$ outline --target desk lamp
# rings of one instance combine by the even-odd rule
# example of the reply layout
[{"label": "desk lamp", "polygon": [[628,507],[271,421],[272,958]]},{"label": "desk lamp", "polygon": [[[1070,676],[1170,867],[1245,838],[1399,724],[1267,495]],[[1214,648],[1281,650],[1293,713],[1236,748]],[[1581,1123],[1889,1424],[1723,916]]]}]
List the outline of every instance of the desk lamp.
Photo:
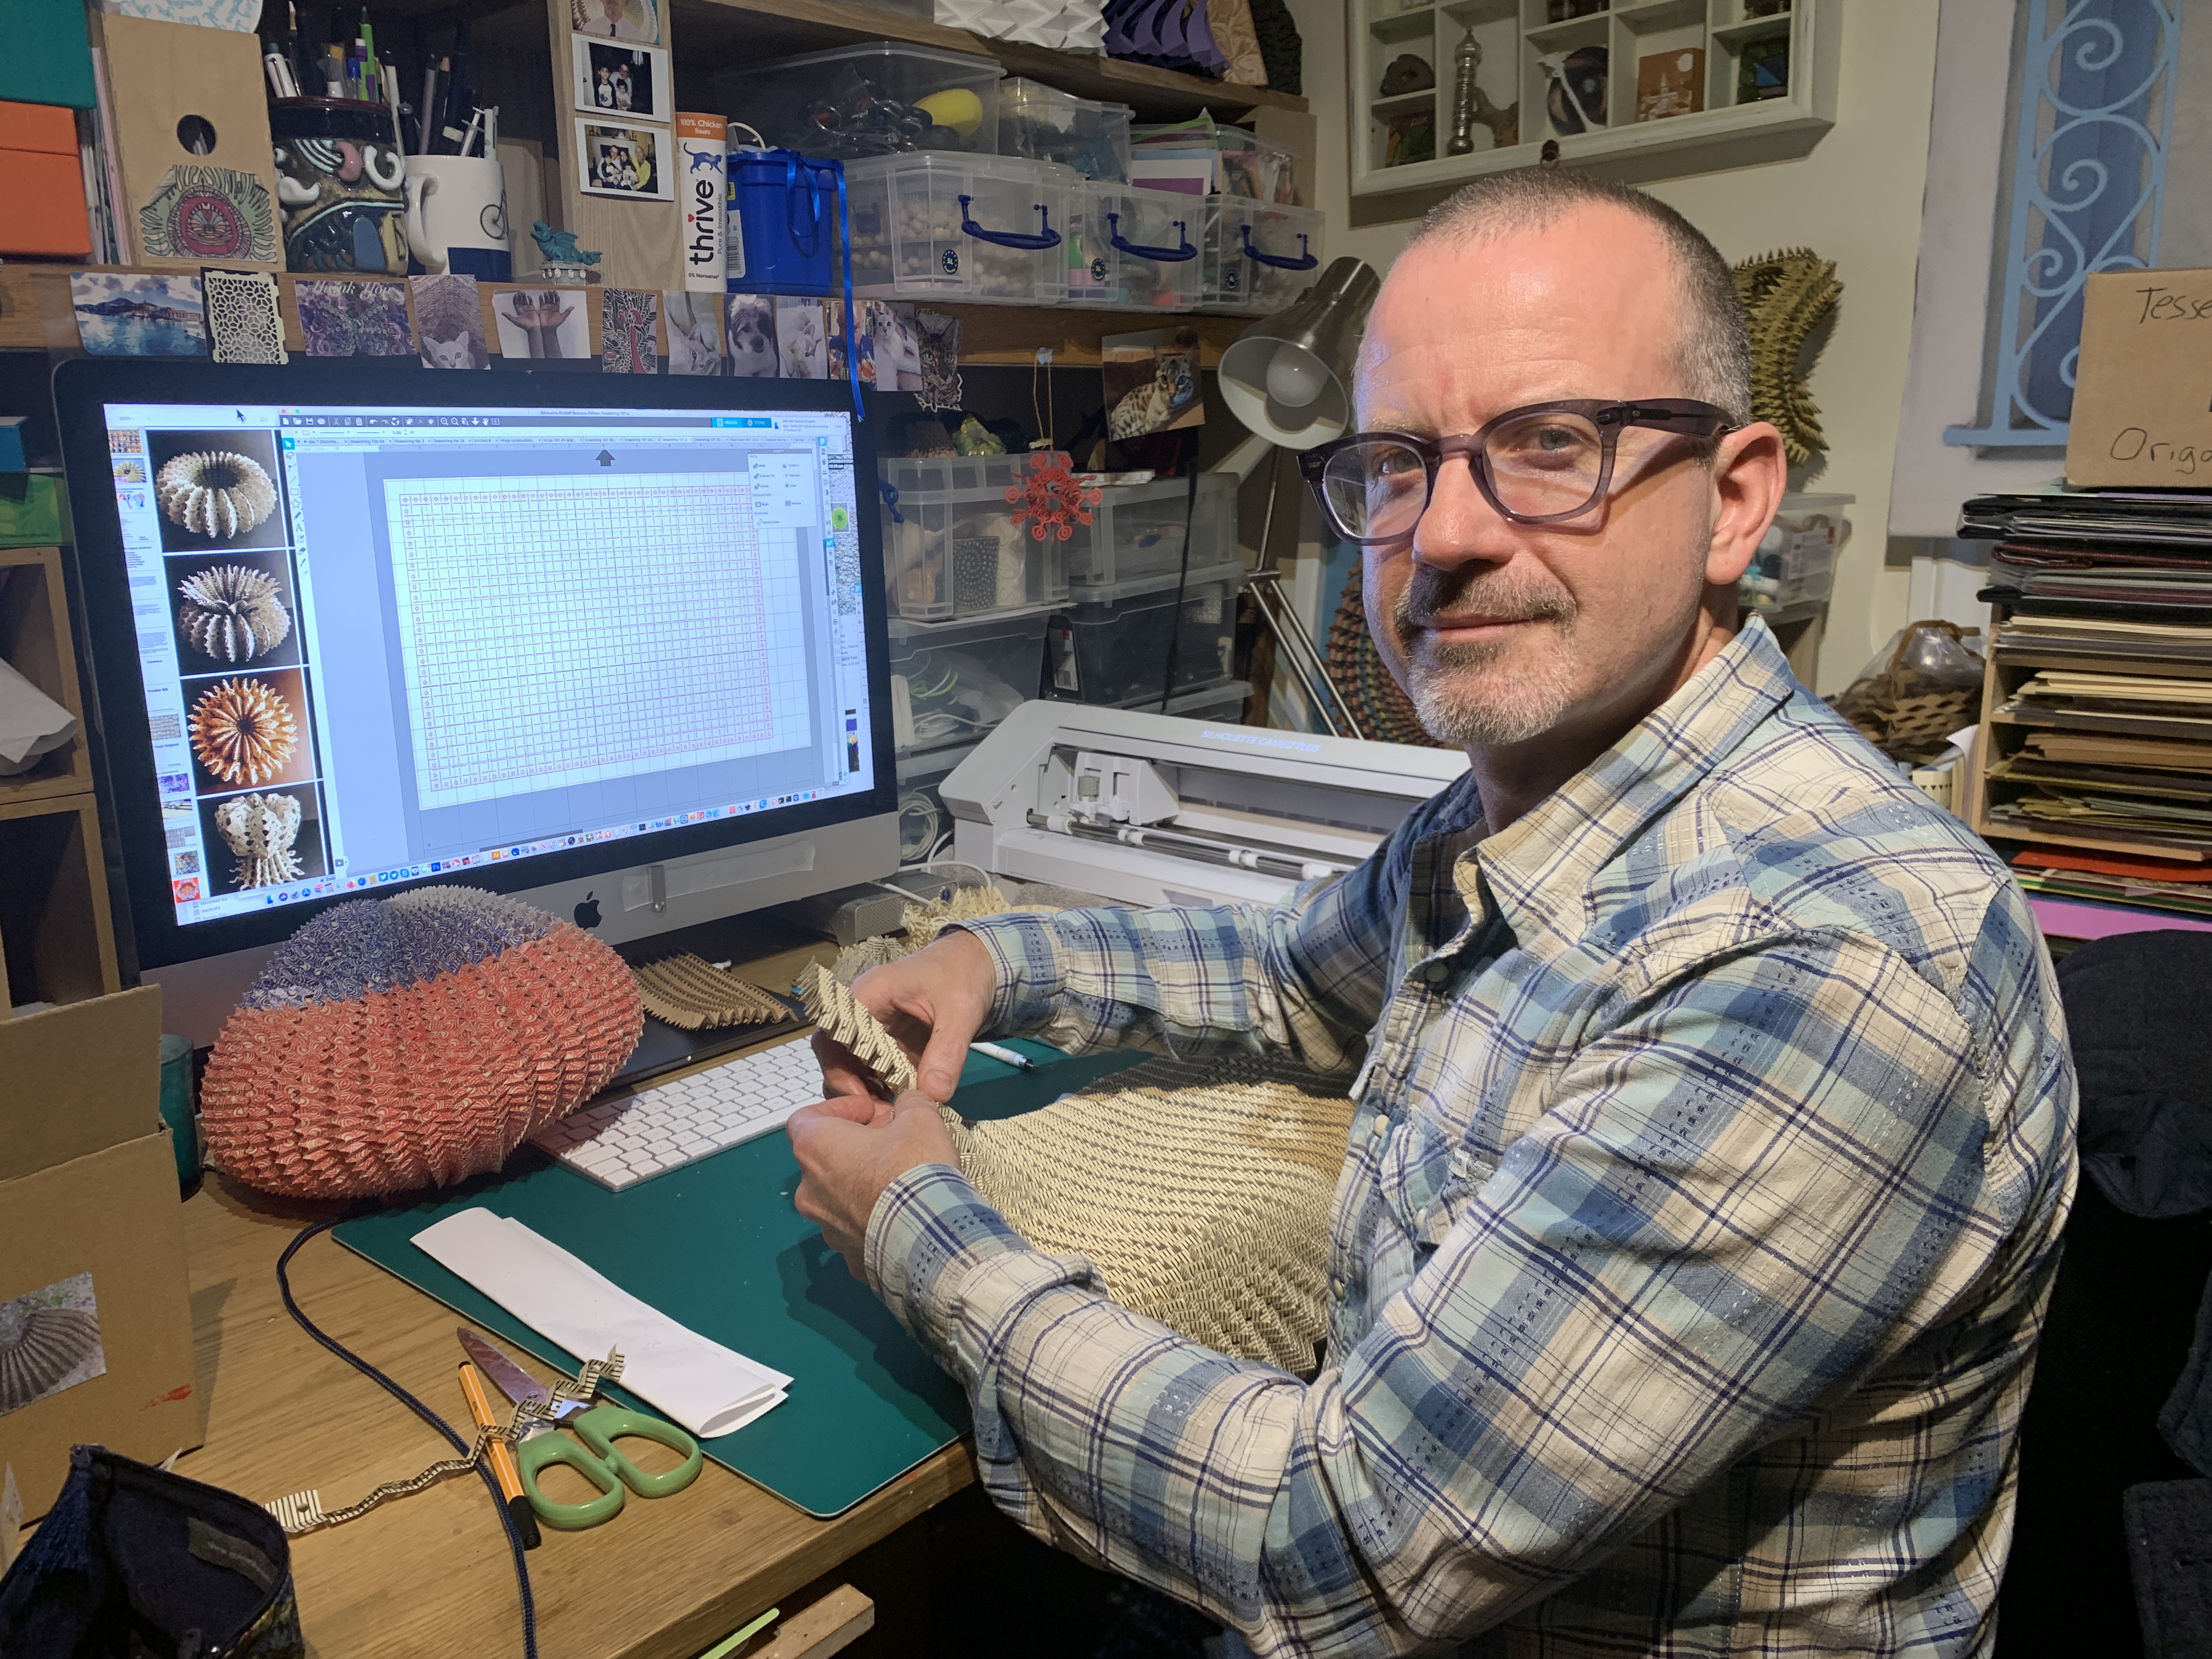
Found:
[{"label": "desk lamp", "polygon": [[[1253,434],[1215,469],[1245,479],[1264,460],[1277,462],[1276,449],[1306,451],[1343,434],[1352,423],[1350,386],[1361,331],[1381,283],[1377,272],[1360,259],[1346,257],[1334,261],[1302,299],[1285,311],[1255,323],[1224,351],[1217,374],[1221,393],[1231,411]],[[1279,479],[1279,466],[1271,479],[1267,520],[1259,545],[1262,564],[1249,578],[1255,602],[1292,660],[1292,667],[1322,722],[1334,735],[1364,737],[1351,708],[1329,677],[1311,635],[1279,589],[1279,572],[1267,560]]]}]

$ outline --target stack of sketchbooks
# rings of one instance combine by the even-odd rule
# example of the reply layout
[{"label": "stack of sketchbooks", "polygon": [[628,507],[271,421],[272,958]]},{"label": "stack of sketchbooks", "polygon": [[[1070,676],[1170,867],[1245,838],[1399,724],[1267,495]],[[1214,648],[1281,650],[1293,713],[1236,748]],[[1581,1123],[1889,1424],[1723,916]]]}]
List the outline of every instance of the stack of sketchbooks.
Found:
[{"label": "stack of sketchbooks", "polygon": [[2007,608],[1991,642],[2008,694],[1994,712],[1984,820],[1990,832],[2033,842],[2013,860],[2023,888],[2056,896],[2112,901],[2212,917],[2212,494],[2053,490],[1973,499],[1962,510],[1961,535],[1994,539],[1989,598]]}]

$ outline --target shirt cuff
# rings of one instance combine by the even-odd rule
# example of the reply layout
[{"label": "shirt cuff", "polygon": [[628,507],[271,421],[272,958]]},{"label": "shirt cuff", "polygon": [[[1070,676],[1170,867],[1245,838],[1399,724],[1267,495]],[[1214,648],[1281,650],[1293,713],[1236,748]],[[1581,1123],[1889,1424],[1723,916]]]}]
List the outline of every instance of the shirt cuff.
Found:
[{"label": "shirt cuff", "polygon": [[963,922],[957,925],[983,945],[994,963],[995,989],[986,1030],[996,1035],[1018,1035],[1043,1029],[1049,1023],[1065,986],[1065,972],[1055,931],[1048,917],[1016,914]]},{"label": "shirt cuff", "polygon": [[1028,1250],[1029,1247],[1006,1219],[979,1195],[954,1165],[933,1163],[907,1170],[887,1185],[871,1213],[863,1249],[867,1281],[910,1334],[941,1358],[953,1359],[958,1350],[956,1316],[959,1285],[984,1262],[999,1256]]}]

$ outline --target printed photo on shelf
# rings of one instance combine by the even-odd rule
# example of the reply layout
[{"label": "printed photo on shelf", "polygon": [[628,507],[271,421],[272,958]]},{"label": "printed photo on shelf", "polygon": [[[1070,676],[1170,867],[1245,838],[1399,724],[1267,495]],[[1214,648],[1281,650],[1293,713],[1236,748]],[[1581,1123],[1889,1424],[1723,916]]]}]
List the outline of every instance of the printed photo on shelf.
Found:
[{"label": "printed photo on shelf", "polygon": [[501,356],[507,359],[582,360],[590,356],[587,305],[589,295],[586,289],[521,288],[496,293],[492,304]]},{"label": "printed photo on shelf", "polygon": [[289,787],[260,789],[201,799],[198,806],[207,867],[200,872],[208,897],[281,884],[330,873],[321,796],[317,785],[307,783]]},{"label": "printed photo on shelf", "polygon": [[409,278],[422,363],[431,368],[489,369],[490,358],[477,280],[471,276],[447,274]]},{"label": "printed photo on shelf", "polygon": [[673,200],[672,178],[663,160],[672,146],[666,129],[605,125],[580,118],[574,123],[579,188],[588,193],[634,199]]},{"label": "printed photo on shelf", "polygon": [[626,45],[580,33],[572,35],[572,97],[577,111],[667,123],[672,109],[668,51],[654,46]]},{"label": "printed photo on shelf", "polygon": [[210,269],[203,272],[204,301],[213,359],[219,362],[283,365],[289,361],[276,278],[267,272],[235,272]]},{"label": "printed photo on shelf", "polygon": [[774,301],[775,329],[781,378],[820,380],[827,377],[827,342],[822,300],[801,297],[779,297]]},{"label": "printed photo on shelf", "polygon": [[664,291],[662,307],[667,343],[667,365],[670,374],[693,376],[716,376],[725,373],[720,307],[717,295],[682,290]]},{"label": "printed photo on shelf", "polygon": [[853,373],[862,385],[873,386],[876,381],[872,338],[867,331],[865,304],[854,304],[853,320],[860,333],[854,352],[857,370],[848,370],[844,329],[847,318],[842,305],[834,301],[824,303],[824,314],[828,340],[828,379],[846,381]]},{"label": "printed photo on shelf", "polygon": [[658,372],[658,292],[607,288],[602,289],[602,372],[625,374],[653,374]]},{"label": "printed photo on shelf", "polygon": [[307,280],[295,279],[294,291],[306,353],[311,357],[410,356],[417,352],[404,283],[393,281]]},{"label": "printed photo on shelf", "polygon": [[206,356],[210,349],[204,321],[203,287],[198,276],[131,276],[74,272],[69,277],[81,342],[88,354],[166,356]]},{"label": "printed photo on shelf", "polygon": [[6,1414],[106,1374],[105,1356],[91,1273],[82,1273],[0,1303],[0,1415]]},{"label": "printed photo on shelf", "polygon": [[1634,120],[1638,123],[1701,112],[1704,107],[1704,87],[1706,58],[1704,47],[1687,47],[1647,55],[1639,58]]},{"label": "printed photo on shelf", "polygon": [[160,515],[162,549],[170,553],[283,547],[289,541],[289,516],[283,511],[280,472],[273,434],[267,430],[156,431],[148,434],[149,465]]},{"label": "printed photo on shelf", "polygon": [[648,45],[657,45],[660,41],[659,0],[570,0],[571,29],[586,36]]},{"label": "printed photo on shelf", "polygon": [[[778,378],[781,373],[778,331],[778,301],[767,295],[731,294],[726,299],[729,373],[740,378]],[[813,307],[818,316],[821,302],[810,300],[794,302]]]},{"label": "printed photo on shelf", "polygon": [[1109,439],[1119,441],[1202,424],[1205,417],[1199,374],[1199,339],[1194,329],[1182,328],[1103,337],[1101,369]]},{"label": "printed photo on shelf", "polygon": [[920,339],[915,320],[915,307],[912,302],[866,301],[867,331],[874,342],[873,353],[878,389],[919,392],[923,388]]},{"label": "printed photo on shelf", "polygon": [[295,586],[289,558],[281,548],[247,553],[167,558],[165,576],[177,639],[180,672],[190,675],[245,667],[270,668],[295,665],[302,659]]},{"label": "printed photo on shelf", "polygon": [[182,678],[181,688],[186,708],[185,728],[193,759],[195,793],[202,796],[308,782],[315,774],[304,666],[276,670]]}]

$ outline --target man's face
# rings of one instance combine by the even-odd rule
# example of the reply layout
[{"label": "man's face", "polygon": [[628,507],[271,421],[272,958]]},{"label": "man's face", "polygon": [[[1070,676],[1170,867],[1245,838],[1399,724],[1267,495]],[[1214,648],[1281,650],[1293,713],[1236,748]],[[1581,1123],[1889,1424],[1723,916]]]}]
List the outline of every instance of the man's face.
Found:
[{"label": "man's face", "polygon": [[[1688,441],[1645,428],[1622,432],[1609,492],[1587,514],[1560,524],[1521,525],[1504,518],[1480,493],[1462,459],[1443,463],[1428,508],[1408,539],[1366,549],[1363,599],[1379,650],[1435,736],[1465,746],[1498,746],[1628,725],[1670,692],[1696,640],[1706,583],[1733,583],[1750,550],[1739,536],[1716,539],[1716,477]],[[1577,209],[1544,229],[1413,248],[1393,267],[1370,317],[1357,389],[1358,428],[1436,437],[1474,433],[1502,411],[1569,398],[1620,401],[1689,395],[1673,358],[1682,325],[1673,264],[1658,231],[1619,208]]]}]

